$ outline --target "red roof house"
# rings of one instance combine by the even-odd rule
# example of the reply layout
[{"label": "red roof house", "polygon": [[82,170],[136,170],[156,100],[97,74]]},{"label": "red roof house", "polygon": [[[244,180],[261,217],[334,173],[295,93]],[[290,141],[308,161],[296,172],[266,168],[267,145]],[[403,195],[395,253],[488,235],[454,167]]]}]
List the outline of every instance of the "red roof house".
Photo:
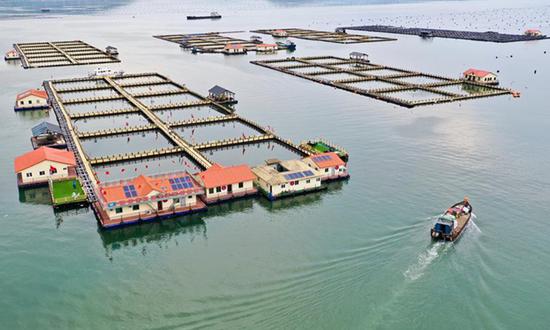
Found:
[{"label": "red roof house", "polygon": [[64,164],[71,166],[76,166],[76,161],[73,153],[69,151],[46,147],[42,147],[24,154],[16,158],[14,162],[15,172],[19,173],[24,170],[40,163],[44,161],[49,161]]},{"label": "red roof house", "polygon": [[256,177],[248,165],[240,165],[225,167],[218,164],[215,164],[206,170],[197,174],[195,177],[202,185],[206,191],[206,202],[212,202],[250,194],[254,194],[258,191],[253,187],[253,182],[256,178]]},{"label": "red roof house", "polygon": [[19,186],[38,185],[47,183],[49,179],[64,178],[76,176],[76,161],[73,153],[69,151],[46,147],[41,147],[17,157],[14,162],[14,169],[17,174]]}]

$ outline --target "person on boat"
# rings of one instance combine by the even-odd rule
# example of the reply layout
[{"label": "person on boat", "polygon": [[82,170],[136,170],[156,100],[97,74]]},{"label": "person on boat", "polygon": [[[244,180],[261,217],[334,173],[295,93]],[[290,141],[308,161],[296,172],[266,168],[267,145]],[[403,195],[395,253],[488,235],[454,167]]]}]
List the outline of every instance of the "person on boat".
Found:
[{"label": "person on boat", "polygon": [[467,197],[465,197],[463,201],[462,213],[463,212],[465,214],[469,214],[471,210],[471,206],[469,202],[469,198]]}]

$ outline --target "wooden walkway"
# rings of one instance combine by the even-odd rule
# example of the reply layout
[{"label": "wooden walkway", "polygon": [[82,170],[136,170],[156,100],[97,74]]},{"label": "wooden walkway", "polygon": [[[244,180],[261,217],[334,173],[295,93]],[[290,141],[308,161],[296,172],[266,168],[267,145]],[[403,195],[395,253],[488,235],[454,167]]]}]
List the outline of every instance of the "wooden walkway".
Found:
[{"label": "wooden walkway", "polygon": [[285,28],[283,29],[263,29],[250,31],[254,33],[267,34],[275,36],[276,31],[285,31],[289,37],[310,40],[344,44],[367,43],[371,42],[394,41],[398,39],[378,36],[373,36],[354,34],[348,34],[344,32],[335,32],[314,30],[294,28]]}]

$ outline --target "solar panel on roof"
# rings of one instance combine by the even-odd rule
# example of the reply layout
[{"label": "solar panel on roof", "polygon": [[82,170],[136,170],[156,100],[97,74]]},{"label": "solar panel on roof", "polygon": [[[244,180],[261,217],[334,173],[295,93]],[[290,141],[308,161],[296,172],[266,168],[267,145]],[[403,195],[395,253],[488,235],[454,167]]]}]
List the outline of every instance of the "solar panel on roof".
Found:
[{"label": "solar panel on roof", "polygon": [[300,173],[295,173],[295,177],[298,178],[302,178],[305,176],[303,174],[299,172]]},{"label": "solar panel on roof", "polygon": [[287,180],[291,180],[292,179],[290,174],[286,174],[285,176],[284,174],[284,178]]},{"label": "solar panel on roof", "polygon": [[309,170],[302,172],[304,176],[312,176],[313,174],[313,172]]},{"label": "solar panel on roof", "polygon": [[126,185],[122,187],[124,188],[123,189],[126,197],[129,198],[133,197],[137,197],[137,193],[134,185]]}]

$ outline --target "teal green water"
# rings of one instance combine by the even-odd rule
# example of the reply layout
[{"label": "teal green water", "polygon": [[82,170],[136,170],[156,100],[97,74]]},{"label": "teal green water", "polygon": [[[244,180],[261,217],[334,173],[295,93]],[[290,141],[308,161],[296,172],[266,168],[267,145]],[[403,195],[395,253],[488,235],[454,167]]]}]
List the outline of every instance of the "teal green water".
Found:
[{"label": "teal green water", "polygon": [[[212,207],[208,213],[108,232],[100,231],[90,210],[53,213],[44,190],[18,193],[12,164],[14,156],[30,150],[30,128],[51,115],[41,112],[15,114],[12,109],[16,92],[40,85],[44,79],[83,76],[94,66],[24,70],[14,65],[0,63],[0,138],[2,142],[0,181],[0,324],[7,329],[78,328],[101,329],[243,329],[442,329],[545,329],[550,321],[547,311],[550,293],[548,227],[550,192],[549,112],[547,100],[550,72],[550,41],[498,44],[439,39],[424,41],[412,36],[398,36],[398,42],[344,45],[298,40],[295,56],[324,55],[346,56],[351,51],[368,51],[373,62],[456,77],[469,66],[498,71],[501,85],[521,91],[519,100],[506,96],[408,110],[249,64],[249,60],[284,57],[288,54],[235,57],[188,54],[173,44],[152,38],[152,34],[236,30],[276,27],[307,27],[325,29],[362,22],[410,25],[417,21],[430,22],[437,27],[493,27],[506,32],[518,32],[531,25],[550,32],[549,7],[544,1],[515,2],[489,1],[365,6],[293,5],[269,2],[216,3],[217,7],[193,4],[191,12],[218,10],[226,17],[216,22],[187,22],[185,4],[165,0],[154,5],[142,0],[100,15],[0,21],[0,50],[18,41],[81,39],[99,47],[118,46],[123,63],[114,67],[130,72],[159,71],[203,94],[216,83],[238,93],[237,113],[275,128],[279,135],[298,141],[321,136],[349,149],[352,180],[332,185],[328,191],[270,203],[262,199],[244,200]],[[470,197],[477,217],[457,244],[431,244],[428,231],[435,216],[465,195]],[[225,162],[258,162],[252,151],[242,152],[219,154]],[[113,145],[97,146],[97,152],[110,152]]]}]

